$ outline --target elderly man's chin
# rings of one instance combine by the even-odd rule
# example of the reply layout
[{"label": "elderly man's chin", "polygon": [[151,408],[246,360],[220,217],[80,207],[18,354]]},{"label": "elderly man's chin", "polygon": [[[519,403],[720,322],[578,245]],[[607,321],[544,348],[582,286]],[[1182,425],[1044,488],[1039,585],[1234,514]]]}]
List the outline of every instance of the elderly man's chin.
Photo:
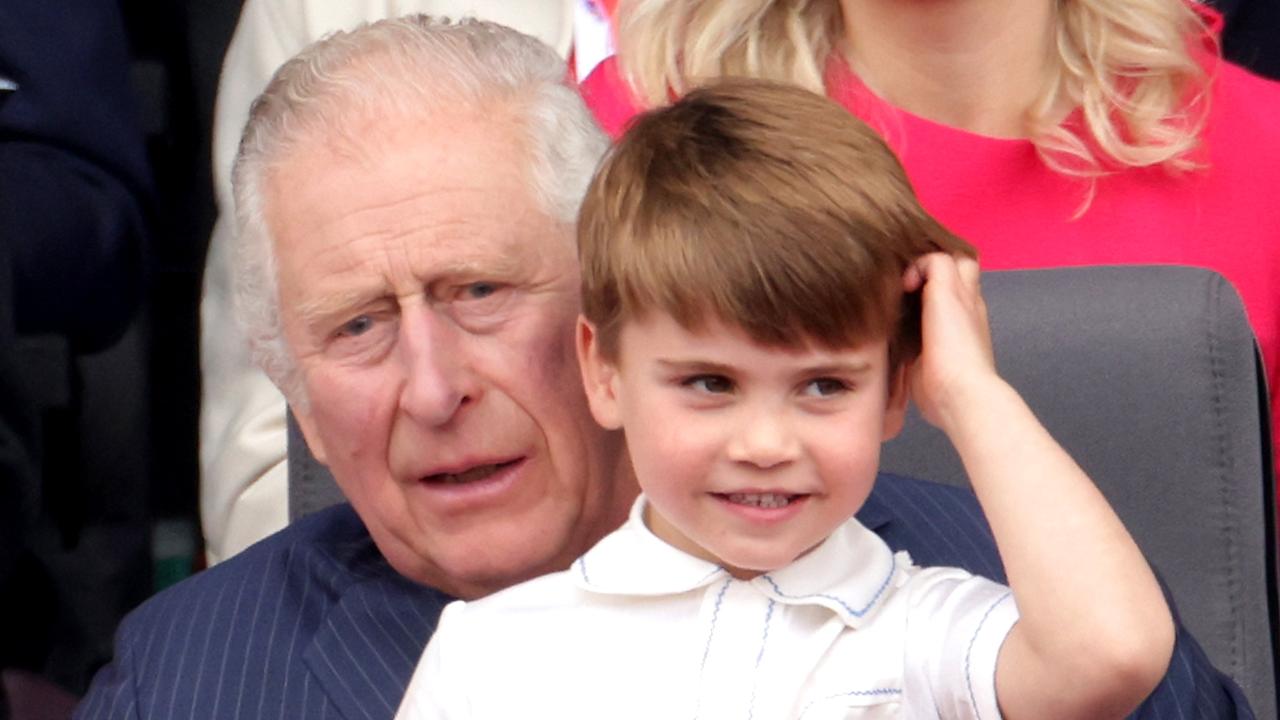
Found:
[{"label": "elderly man's chin", "polygon": [[599,514],[579,503],[547,494],[540,497],[522,497],[515,486],[521,482],[520,468],[511,468],[513,477],[488,479],[482,482],[497,486],[508,485],[512,487],[466,488],[480,493],[511,494],[503,501],[472,512],[443,517],[432,509],[437,506],[424,497],[442,489],[425,481],[421,487],[409,488],[403,499],[403,511],[392,524],[375,524],[388,513],[363,510],[355,499],[357,513],[365,519],[373,539],[393,568],[408,578],[464,599],[483,596],[540,575],[565,569],[597,537],[584,515]]},{"label": "elderly man's chin", "polygon": [[[339,454],[328,459],[343,491],[367,527],[373,540],[392,567],[409,579],[459,597],[473,599],[542,574],[562,570],[604,534],[620,525],[637,491],[626,461],[620,433],[604,431],[573,412],[577,432],[564,432],[579,443],[546,442],[547,438],[521,425],[495,434],[505,437],[525,437],[529,442],[512,445],[516,450],[491,458],[494,462],[455,473],[418,474],[393,461],[389,465],[375,462],[372,456]],[[392,440],[391,447],[421,446]]]}]

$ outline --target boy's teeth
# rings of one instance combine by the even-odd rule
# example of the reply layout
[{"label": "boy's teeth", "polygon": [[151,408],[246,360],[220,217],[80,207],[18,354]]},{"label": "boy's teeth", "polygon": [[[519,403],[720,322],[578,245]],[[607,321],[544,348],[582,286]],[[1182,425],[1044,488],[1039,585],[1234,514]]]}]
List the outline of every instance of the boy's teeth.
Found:
[{"label": "boy's teeth", "polygon": [[766,508],[782,508],[790,504],[793,496],[776,493],[729,493],[728,498],[731,503]]}]

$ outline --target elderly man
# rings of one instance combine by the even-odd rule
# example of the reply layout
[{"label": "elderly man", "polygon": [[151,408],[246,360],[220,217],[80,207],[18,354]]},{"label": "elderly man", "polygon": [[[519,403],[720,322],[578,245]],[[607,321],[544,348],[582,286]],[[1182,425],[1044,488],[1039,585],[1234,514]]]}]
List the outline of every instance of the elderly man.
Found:
[{"label": "elderly man", "polygon": [[201,341],[200,505],[206,557],[210,564],[222,561],[283,527],[287,523],[286,442],[286,405],[282,394],[251,361],[246,343],[230,339],[240,337],[233,312],[234,278],[231,255],[234,224],[230,171],[252,101],[266,86],[275,70],[288,58],[330,32],[352,28],[363,22],[416,12],[451,17],[476,16],[510,26],[545,41],[563,57],[572,55],[579,78],[589,71],[591,62],[606,51],[607,28],[579,10],[588,0],[540,0],[536,2],[507,2],[482,0],[245,0],[221,73],[214,120],[213,170],[220,215],[210,239],[201,305]]},{"label": "elderly man", "polygon": [[[256,359],[290,400],[311,448],[331,469],[350,503],[318,513],[153,599],[124,622],[114,663],[102,672],[80,710],[80,717],[391,718],[442,605],[450,595],[473,597],[566,565],[621,520],[637,489],[616,436],[598,429],[587,414],[572,348],[578,277],[571,230],[576,206],[604,144],[554,53],[533,39],[488,23],[449,25],[413,18],[383,22],[320,42],[282,68],[253,109],[234,174],[240,231],[237,280]],[[865,523],[924,563],[959,564],[1000,578],[1000,567],[970,495],[926,483],[885,477],[861,513]],[[1193,641],[1181,635],[1171,671],[1144,712],[1231,718],[1237,707],[1234,687],[1211,668]],[[909,536],[894,516],[925,502],[946,528],[916,527]]]}]

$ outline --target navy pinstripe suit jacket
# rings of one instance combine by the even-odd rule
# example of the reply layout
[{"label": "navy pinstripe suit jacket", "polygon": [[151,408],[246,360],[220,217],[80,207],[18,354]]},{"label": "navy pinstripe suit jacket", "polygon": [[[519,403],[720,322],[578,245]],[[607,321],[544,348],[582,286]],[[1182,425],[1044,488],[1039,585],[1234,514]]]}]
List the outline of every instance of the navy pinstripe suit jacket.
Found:
[{"label": "navy pinstripe suit jacket", "polygon": [[[151,719],[168,718],[342,718],[353,720],[391,718],[448,596],[403,579],[389,566],[348,504],[307,517],[233,558],[154,597],[124,620],[118,634],[115,660],[98,674],[87,697],[77,710],[77,718]],[[954,565],[1001,581],[1005,580],[993,541],[973,495],[965,490],[883,474],[858,517],[896,549],[907,549],[920,565]],[[1170,672],[1136,718],[1253,718],[1234,683],[1213,669],[1195,641],[1180,631]]]}]

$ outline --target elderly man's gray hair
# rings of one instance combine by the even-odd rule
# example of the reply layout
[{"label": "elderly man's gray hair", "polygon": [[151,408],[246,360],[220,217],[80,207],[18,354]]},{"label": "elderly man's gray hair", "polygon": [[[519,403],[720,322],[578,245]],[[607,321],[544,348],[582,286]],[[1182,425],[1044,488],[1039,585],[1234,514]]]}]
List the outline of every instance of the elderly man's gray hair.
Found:
[{"label": "elderly man's gray hair", "polygon": [[274,250],[264,208],[264,183],[271,167],[287,161],[296,144],[317,138],[358,142],[347,128],[352,118],[388,115],[403,117],[427,116],[434,111],[504,104],[524,120],[531,148],[529,174],[535,199],[553,219],[573,222],[590,177],[608,144],[575,90],[568,84],[566,67],[554,51],[536,39],[500,25],[476,20],[451,21],[412,15],[368,24],[348,32],[338,32],[312,44],[280,68],[252,107],[232,173],[237,225],[234,254],[236,314],[248,337],[254,358],[290,401],[305,410],[307,400],[293,358],[283,338]]}]

